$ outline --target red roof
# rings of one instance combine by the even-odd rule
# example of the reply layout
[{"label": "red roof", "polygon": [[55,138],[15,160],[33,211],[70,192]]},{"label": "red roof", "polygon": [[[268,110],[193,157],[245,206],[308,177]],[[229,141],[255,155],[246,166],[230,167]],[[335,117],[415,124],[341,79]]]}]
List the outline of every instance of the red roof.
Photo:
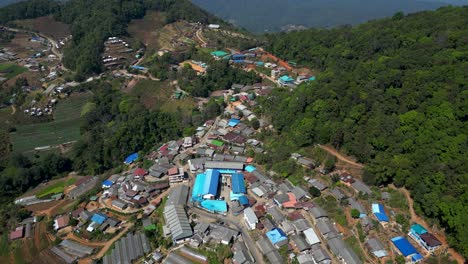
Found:
[{"label": "red roof", "polygon": [[256,183],[254,182],[258,181],[258,178],[254,175],[250,173],[246,172],[245,174],[244,172],[244,178],[251,184]]},{"label": "red roof", "polygon": [[294,221],[300,219],[304,219],[303,215],[299,212],[301,211],[295,211],[293,212],[292,212],[288,214],[288,218],[292,221]]},{"label": "red roof", "polygon": [[23,233],[24,229],[23,226],[19,226],[21,227],[17,227],[16,230],[11,232],[9,236],[10,240],[13,240],[18,239],[23,237]]},{"label": "red roof", "polygon": [[69,222],[70,219],[68,215],[63,215],[65,216],[62,216],[58,218],[56,218],[57,227],[58,229],[68,226]]},{"label": "red roof", "polygon": [[292,193],[287,193],[288,197],[289,197],[289,201],[288,202],[284,202],[282,205],[283,207],[288,208],[294,208],[297,202],[295,195]]},{"label": "red roof", "polygon": [[84,208],[79,208],[73,211],[72,212],[71,214],[73,218],[78,218],[80,215],[84,210]]},{"label": "red roof", "polygon": [[145,169],[141,168],[137,168],[136,170],[135,168],[134,174],[133,172],[134,176],[143,176],[147,174],[147,171]]},{"label": "red roof", "polygon": [[168,149],[168,145],[166,144],[164,145],[159,148],[159,150],[160,152]]},{"label": "red roof", "polygon": [[177,167],[173,167],[168,170],[168,175],[174,175],[178,174],[179,171]]}]

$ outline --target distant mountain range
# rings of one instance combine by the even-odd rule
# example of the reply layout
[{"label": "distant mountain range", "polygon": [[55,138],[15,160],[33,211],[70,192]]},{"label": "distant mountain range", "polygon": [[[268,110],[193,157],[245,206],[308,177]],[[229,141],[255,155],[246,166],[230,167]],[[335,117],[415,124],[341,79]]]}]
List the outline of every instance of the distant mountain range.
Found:
[{"label": "distant mountain range", "polygon": [[192,2],[212,13],[236,25],[247,29],[254,32],[268,32],[277,31],[307,27],[323,27],[328,28],[346,24],[358,24],[370,20],[387,16],[391,16],[397,12],[411,13],[424,10],[433,10],[445,5],[468,5],[468,0],[350,0],[192,0]]}]

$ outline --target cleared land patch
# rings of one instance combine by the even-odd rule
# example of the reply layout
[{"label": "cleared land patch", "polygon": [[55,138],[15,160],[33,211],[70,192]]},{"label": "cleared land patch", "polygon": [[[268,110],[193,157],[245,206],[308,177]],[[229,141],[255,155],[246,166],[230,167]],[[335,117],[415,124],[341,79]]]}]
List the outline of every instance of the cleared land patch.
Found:
[{"label": "cleared land patch", "polygon": [[58,182],[48,186],[37,193],[36,196],[39,198],[47,197],[47,196],[59,193],[63,193],[63,192],[65,188],[66,187],[72,184],[76,181],[76,178],[69,178],[69,179],[62,181],[60,181]]},{"label": "cleared land patch", "polygon": [[165,23],[165,16],[163,13],[154,11],[148,11],[144,18],[142,19],[133,20],[128,27],[128,31],[130,35],[136,38],[142,42],[146,46],[151,49],[160,49],[159,40],[159,34],[157,31],[163,27]]},{"label": "cleared land patch", "polygon": [[56,21],[52,16],[43,16],[45,17],[40,17],[33,19],[28,19],[16,21],[13,22],[14,24],[19,25],[27,29],[39,32],[57,39],[61,38],[65,38],[66,36],[71,35],[70,26],[64,23]]},{"label": "cleared land patch", "polygon": [[2,63],[4,64],[0,64],[0,77],[8,78],[9,79],[13,78],[18,75],[26,71],[27,71],[27,69],[23,67],[19,66],[15,64],[9,63]]},{"label": "cleared land patch", "polygon": [[139,100],[147,109],[152,110],[160,110],[168,112],[174,112],[191,113],[196,104],[193,98],[187,97],[181,100],[177,100],[172,98],[175,90],[169,82],[163,82],[147,80],[140,80],[135,86],[130,94],[136,95]]},{"label": "cleared land patch", "polygon": [[11,137],[13,145],[13,151],[18,152],[24,152],[31,151],[37,148],[56,145],[64,143],[78,140],[80,136],[80,115],[83,107],[91,96],[89,93],[82,93],[78,94],[74,94],[69,98],[59,103],[57,108],[54,121],[40,124],[33,124],[18,126],[16,132],[11,134]]}]

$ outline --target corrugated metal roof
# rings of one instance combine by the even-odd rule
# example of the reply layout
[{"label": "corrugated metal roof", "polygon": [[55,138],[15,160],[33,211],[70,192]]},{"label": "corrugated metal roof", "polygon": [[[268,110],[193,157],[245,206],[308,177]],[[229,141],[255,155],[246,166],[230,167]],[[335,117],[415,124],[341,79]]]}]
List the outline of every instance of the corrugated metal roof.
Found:
[{"label": "corrugated metal roof", "polygon": [[170,192],[168,198],[166,202],[166,206],[169,205],[174,205],[176,206],[181,205],[185,205],[188,199],[189,187],[185,185],[176,185]]},{"label": "corrugated metal roof", "polygon": [[224,169],[239,170],[243,170],[244,166],[244,163],[240,162],[221,162],[211,161],[207,161],[205,164],[205,169]]},{"label": "corrugated metal roof", "polygon": [[164,208],[164,216],[166,223],[169,227],[171,231],[172,238],[175,240],[183,239],[194,235],[184,208],[180,206],[169,205]]}]

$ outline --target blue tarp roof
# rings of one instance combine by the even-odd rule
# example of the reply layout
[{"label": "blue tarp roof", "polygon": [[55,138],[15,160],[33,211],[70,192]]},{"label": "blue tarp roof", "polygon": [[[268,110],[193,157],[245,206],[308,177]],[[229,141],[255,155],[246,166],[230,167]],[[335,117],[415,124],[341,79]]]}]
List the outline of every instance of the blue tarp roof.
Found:
[{"label": "blue tarp roof", "polygon": [[192,200],[201,200],[203,195],[203,189],[206,176],[204,173],[200,173],[202,174],[198,174],[196,177],[192,191]]},{"label": "blue tarp roof", "polygon": [[109,180],[106,180],[102,182],[102,185],[105,186],[109,187],[113,185],[113,182]]},{"label": "blue tarp roof", "polygon": [[102,224],[107,218],[107,217],[101,214],[97,213],[96,213],[92,216],[91,220],[92,222],[96,222],[98,224]]},{"label": "blue tarp roof", "polygon": [[316,76],[313,76],[308,79],[311,81],[312,81],[316,80]]},{"label": "blue tarp roof", "polygon": [[233,60],[234,63],[243,63],[246,61],[244,60]]},{"label": "blue tarp roof", "polygon": [[247,165],[245,168],[246,171],[250,173],[256,170],[256,168],[255,167],[251,165]]},{"label": "blue tarp roof", "polygon": [[234,127],[240,123],[240,120],[233,118],[229,120],[228,125],[228,126],[233,127]]},{"label": "blue tarp roof", "polygon": [[246,193],[246,191],[244,179],[244,175],[240,173],[236,173],[231,176],[232,184],[232,191],[235,193]]},{"label": "blue tarp roof", "polygon": [[379,221],[389,222],[389,219],[385,212],[384,207],[382,204],[372,204],[372,211],[376,217]]},{"label": "blue tarp roof", "polygon": [[392,242],[402,254],[405,257],[418,253],[416,249],[414,247],[406,238],[402,237],[396,237],[391,239]]},{"label": "blue tarp roof", "polygon": [[284,240],[288,238],[287,237],[285,233],[280,229],[279,228],[275,228],[265,234],[272,243],[273,244],[275,244]]},{"label": "blue tarp roof", "polygon": [[241,205],[249,205],[249,201],[247,197],[244,195],[243,195],[239,197],[239,201]]},{"label": "blue tarp roof", "polygon": [[415,262],[421,261],[423,258],[419,253],[416,254],[412,256],[412,261]]},{"label": "blue tarp roof", "polygon": [[280,80],[286,82],[291,82],[295,80],[289,76],[285,75],[283,76],[282,77],[281,75]]},{"label": "blue tarp roof", "polygon": [[146,68],[141,66],[133,65],[135,66],[131,66],[131,68],[138,70],[149,70]]},{"label": "blue tarp roof", "polygon": [[227,212],[227,204],[225,201],[219,200],[204,200],[201,202],[201,206],[211,211],[220,212]]},{"label": "blue tarp roof", "polygon": [[130,164],[134,162],[134,161],[138,159],[139,155],[138,157],[138,153],[134,153],[130,155],[124,160],[125,165],[126,164]]}]

